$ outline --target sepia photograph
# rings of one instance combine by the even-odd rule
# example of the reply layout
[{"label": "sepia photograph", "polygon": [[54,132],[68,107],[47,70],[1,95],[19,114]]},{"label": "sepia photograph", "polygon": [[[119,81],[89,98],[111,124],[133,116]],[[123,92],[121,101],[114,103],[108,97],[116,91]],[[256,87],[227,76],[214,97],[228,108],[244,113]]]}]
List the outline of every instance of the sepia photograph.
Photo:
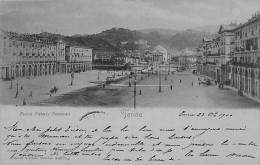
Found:
[{"label": "sepia photograph", "polygon": [[181,164],[242,165],[246,164],[253,165],[260,164],[260,11],[260,0],[33,0],[0,0],[0,70],[1,74],[0,87],[0,165],[18,165],[35,164],[40,165],[53,164]]}]

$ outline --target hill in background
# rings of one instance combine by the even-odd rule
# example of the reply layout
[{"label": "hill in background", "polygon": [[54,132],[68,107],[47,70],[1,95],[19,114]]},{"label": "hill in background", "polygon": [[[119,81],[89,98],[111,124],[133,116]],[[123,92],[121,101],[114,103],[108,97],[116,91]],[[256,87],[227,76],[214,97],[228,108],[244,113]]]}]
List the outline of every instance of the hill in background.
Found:
[{"label": "hill in background", "polygon": [[174,35],[182,31],[180,30],[167,29],[161,28],[147,28],[149,29],[145,29],[137,30],[145,34],[148,34],[152,32],[157,32],[163,35]]},{"label": "hill in background", "polygon": [[[155,29],[150,29],[148,34],[148,31],[143,32],[135,30],[131,30],[122,28],[111,28],[113,29],[105,30],[98,34],[88,35],[83,35],[77,34],[70,37],[74,38],[78,42],[82,43],[91,48],[95,51],[113,51],[128,50],[145,49],[142,46],[135,44],[135,41],[142,39],[147,41],[150,46],[162,45],[164,47],[169,51],[174,53],[179,52],[185,49],[192,50],[197,47],[204,37],[211,35],[211,32],[199,31],[191,29],[180,31],[172,31],[170,30],[164,31],[164,33],[156,31],[151,31]],[[54,39],[60,39],[66,36],[45,32],[39,34]],[[198,29],[203,29],[202,27]]]},{"label": "hill in background", "polygon": [[217,32],[218,32],[220,26],[218,25],[208,25],[204,26],[199,26],[192,29],[196,31],[202,32],[205,31],[203,32],[208,32],[214,34]]}]

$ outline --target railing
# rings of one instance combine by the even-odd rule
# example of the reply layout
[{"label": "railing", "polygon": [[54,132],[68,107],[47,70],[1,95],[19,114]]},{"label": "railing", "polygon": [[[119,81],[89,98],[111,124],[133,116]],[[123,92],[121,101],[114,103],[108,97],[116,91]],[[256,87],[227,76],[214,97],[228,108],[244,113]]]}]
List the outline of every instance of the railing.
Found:
[{"label": "railing", "polygon": [[214,54],[208,54],[205,56],[220,56],[220,53],[216,53]]},{"label": "railing", "polygon": [[238,66],[252,68],[259,68],[260,66],[260,64],[256,63],[245,63],[233,61],[231,64],[235,66]]}]

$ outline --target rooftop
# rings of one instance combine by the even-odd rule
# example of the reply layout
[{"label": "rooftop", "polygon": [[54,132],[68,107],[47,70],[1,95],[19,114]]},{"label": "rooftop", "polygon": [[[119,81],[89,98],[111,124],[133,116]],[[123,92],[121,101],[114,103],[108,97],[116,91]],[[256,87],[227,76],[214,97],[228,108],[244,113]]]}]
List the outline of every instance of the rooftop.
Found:
[{"label": "rooftop", "polygon": [[241,23],[240,25],[233,29],[234,30],[238,30],[236,29],[242,28],[252,23],[260,20],[260,11],[256,11],[258,12],[254,13],[250,19],[248,19],[248,21],[244,23]]},{"label": "rooftop", "polygon": [[12,39],[15,39],[21,41],[37,42],[43,43],[54,44],[57,42],[49,38],[41,36],[42,35],[36,34],[30,34],[26,33],[24,34],[20,34],[16,32],[6,31],[1,29],[4,33]]}]

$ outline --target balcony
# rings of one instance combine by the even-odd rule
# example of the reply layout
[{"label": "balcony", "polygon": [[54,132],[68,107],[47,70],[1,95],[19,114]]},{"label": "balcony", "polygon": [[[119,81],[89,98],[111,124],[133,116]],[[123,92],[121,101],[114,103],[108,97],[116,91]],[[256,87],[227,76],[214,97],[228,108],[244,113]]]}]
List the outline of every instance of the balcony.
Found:
[{"label": "balcony", "polygon": [[233,61],[235,62],[230,63],[235,66],[239,66],[249,68],[260,68],[260,64],[256,63],[247,63],[237,62]]},{"label": "balcony", "polygon": [[205,56],[220,56],[220,53],[216,53],[214,54],[208,54]]}]

